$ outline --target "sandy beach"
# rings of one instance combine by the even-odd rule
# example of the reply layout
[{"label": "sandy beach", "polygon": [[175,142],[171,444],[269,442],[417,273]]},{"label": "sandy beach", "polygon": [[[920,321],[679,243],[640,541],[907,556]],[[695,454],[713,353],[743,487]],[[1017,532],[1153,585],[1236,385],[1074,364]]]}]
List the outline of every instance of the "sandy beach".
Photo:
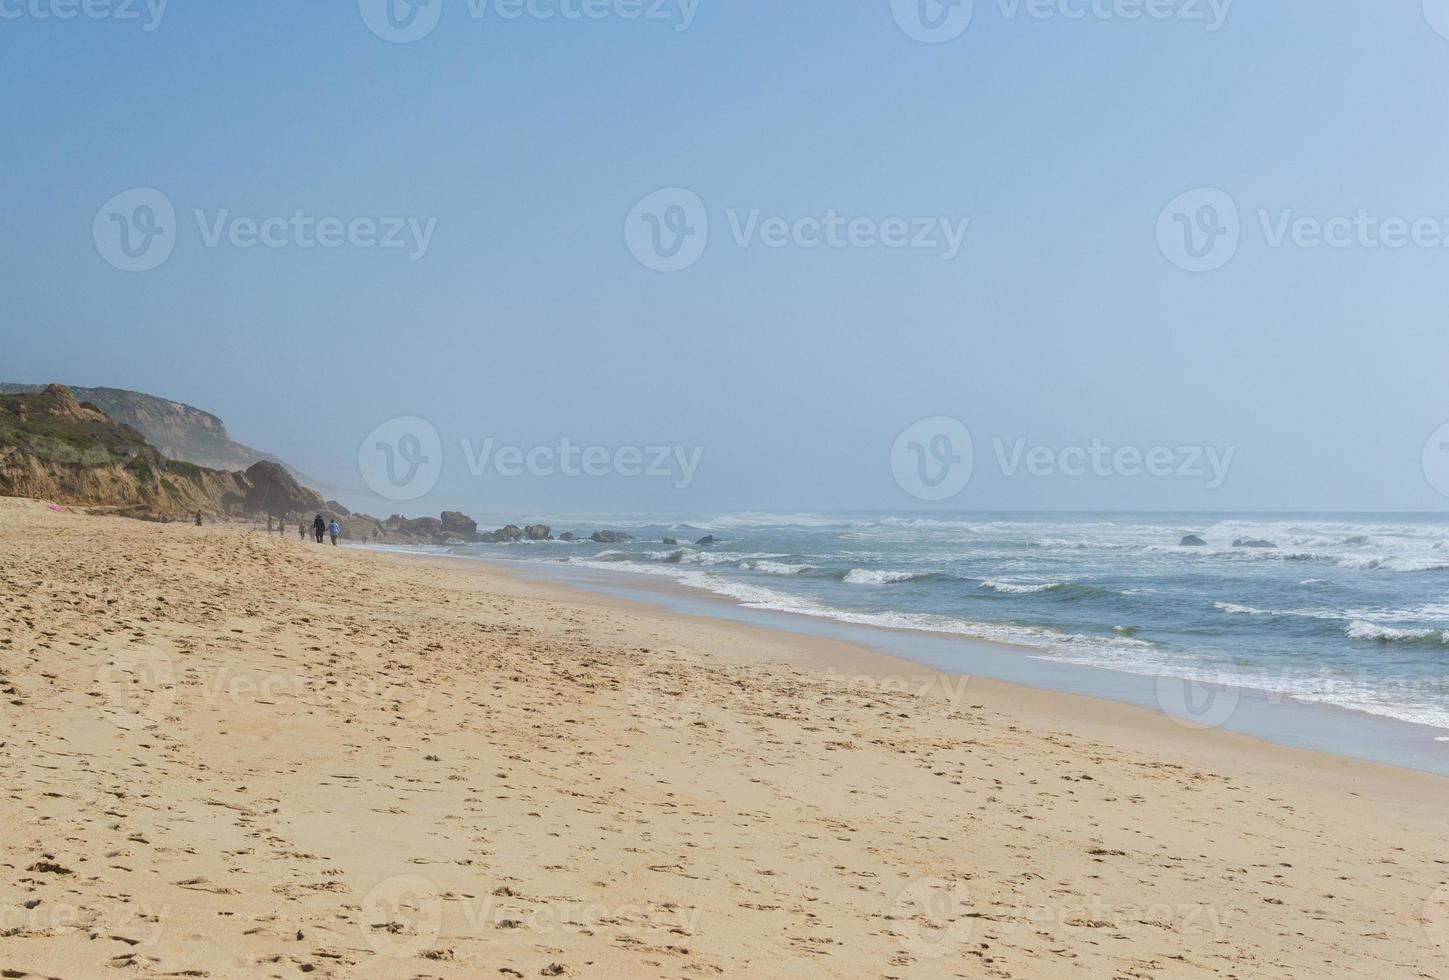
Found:
[{"label": "sandy beach", "polygon": [[518,579],[481,563],[422,559],[314,545],[237,526],[190,527],[87,516],[0,498],[0,766],[6,782],[0,813],[0,969],[6,977],[174,976],[501,977],[1432,977],[1449,975],[1449,858],[1442,837],[1449,787],[1440,777],[1282,748],[1220,731],[1191,731],[1147,710],[934,672],[843,644],[698,618]]}]

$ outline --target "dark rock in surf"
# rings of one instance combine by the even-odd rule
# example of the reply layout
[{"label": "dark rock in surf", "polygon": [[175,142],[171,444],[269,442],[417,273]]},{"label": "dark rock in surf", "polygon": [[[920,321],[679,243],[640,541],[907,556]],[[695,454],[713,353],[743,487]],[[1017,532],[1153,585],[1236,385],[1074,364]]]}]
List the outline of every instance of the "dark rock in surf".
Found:
[{"label": "dark rock in surf", "polygon": [[1195,534],[1191,534],[1184,537],[1180,543],[1180,547],[1206,547],[1207,543],[1204,539]]},{"label": "dark rock in surf", "polygon": [[609,544],[621,543],[632,540],[631,536],[623,532],[615,531],[597,531],[591,536],[591,540],[596,543]]},{"label": "dark rock in surf", "polygon": [[533,541],[545,541],[552,540],[552,532],[550,527],[545,525],[530,525],[524,528],[524,532],[528,540]]},{"label": "dark rock in surf", "polygon": [[696,546],[705,547],[711,546],[717,543],[717,539],[712,535],[708,535],[696,541]]},{"label": "dark rock in surf", "polygon": [[472,538],[478,533],[478,527],[476,521],[459,512],[442,512],[441,517],[441,524],[444,532],[466,538]]}]

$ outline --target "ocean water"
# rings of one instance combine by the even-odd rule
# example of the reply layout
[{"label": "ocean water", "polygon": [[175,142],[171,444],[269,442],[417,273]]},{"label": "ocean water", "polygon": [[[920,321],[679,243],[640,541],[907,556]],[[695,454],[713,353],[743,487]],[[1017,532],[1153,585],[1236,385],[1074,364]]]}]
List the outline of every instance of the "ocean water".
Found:
[{"label": "ocean water", "polygon": [[[554,532],[617,529],[635,536],[624,544],[600,545],[589,541],[467,546],[449,550],[463,556],[526,561],[662,577],[748,606],[852,623],[972,637],[1020,645],[1021,655],[1145,675],[1182,677],[1268,692],[1275,697],[1338,706],[1449,731],[1449,519],[1430,516],[1025,516],[795,515],[741,514],[684,519],[659,517],[560,519]],[[1180,543],[1191,533],[1207,543],[1197,548]],[[711,547],[692,544],[709,533],[719,540]]]}]

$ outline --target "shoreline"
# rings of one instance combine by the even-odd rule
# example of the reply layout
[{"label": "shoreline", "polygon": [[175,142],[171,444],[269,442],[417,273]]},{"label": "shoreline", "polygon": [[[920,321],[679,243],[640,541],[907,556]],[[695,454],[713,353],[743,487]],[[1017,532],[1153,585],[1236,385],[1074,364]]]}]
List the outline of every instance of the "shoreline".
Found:
[{"label": "shoreline", "polygon": [[10,703],[0,717],[0,831],[10,843],[0,881],[0,965],[13,976],[88,976],[120,967],[149,975],[315,974],[322,977],[856,977],[1299,976],[1437,976],[1449,965],[1449,863],[1441,854],[1446,782],[1428,774],[1272,745],[1229,731],[1195,731],[1122,704],[934,671],[848,642],[692,614],[528,578],[474,560],[334,548],[227,527],[149,525],[0,500],[0,678]]},{"label": "shoreline", "polygon": [[[1326,788],[1342,786],[1344,777],[1355,779],[1355,785],[1374,786],[1396,794],[1412,784],[1416,802],[1438,809],[1449,800],[1449,777],[1432,771],[1352,756],[1287,745],[1251,734],[1219,728],[1189,728],[1174,721],[1163,712],[1103,696],[1086,695],[973,675],[957,674],[860,643],[728,618],[706,617],[672,609],[661,600],[616,595],[562,582],[542,574],[533,577],[505,561],[452,556],[382,553],[403,564],[465,569],[497,588],[496,575],[514,587],[557,601],[625,610],[634,615],[687,625],[707,620],[712,627],[734,632],[746,640],[768,638],[775,649],[798,653],[780,663],[847,677],[902,678],[944,691],[953,690],[948,683],[928,684],[957,677],[968,681],[971,700],[984,700],[995,710],[1016,714],[1021,722],[1039,727],[1074,726],[1083,734],[1098,738],[1147,738],[1156,746],[1170,746],[1174,757],[1197,764],[1243,769],[1261,775],[1311,775]],[[1008,646],[982,640],[986,646]],[[713,596],[709,601],[730,605]]]},{"label": "shoreline", "polygon": [[[1160,686],[1160,677],[1059,660],[1032,646],[974,636],[850,622],[783,611],[751,608],[737,600],[672,579],[624,570],[568,569],[537,560],[428,554],[358,546],[358,550],[394,555],[405,560],[476,564],[512,577],[558,588],[560,597],[597,596],[675,616],[696,616],[794,636],[840,643],[858,659],[878,658],[898,675],[904,668],[998,684],[1023,691],[1088,699],[1132,712],[1143,712],[1171,726],[1164,734],[1211,732],[1240,735],[1254,743],[1449,779],[1449,731],[1330,703],[1316,703],[1260,689],[1213,684],[1188,686],[1183,680]],[[1210,712],[1201,717],[1185,707],[1178,720],[1170,713],[1161,696],[1188,701],[1202,693],[1200,689],[1230,693],[1235,707],[1226,719]],[[987,672],[959,670],[928,658],[933,649],[944,659],[957,651],[971,651],[973,665],[988,663],[992,653],[1014,658]],[[835,662],[824,659],[809,665],[830,670]]]}]

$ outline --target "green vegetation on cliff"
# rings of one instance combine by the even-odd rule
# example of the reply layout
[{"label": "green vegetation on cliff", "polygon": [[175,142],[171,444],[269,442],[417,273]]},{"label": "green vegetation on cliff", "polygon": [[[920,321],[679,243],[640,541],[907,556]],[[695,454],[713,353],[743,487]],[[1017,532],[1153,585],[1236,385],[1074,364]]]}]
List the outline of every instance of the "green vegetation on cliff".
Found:
[{"label": "green vegetation on cliff", "polygon": [[322,506],[322,496],[298,484],[281,465],[266,460],[253,463],[246,472],[224,471],[169,459],[133,427],[110,418],[93,403],[77,401],[70,390],[54,384],[37,393],[0,394],[0,496],[23,496],[120,512],[142,517],[180,517],[198,510],[212,514],[265,514],[281,517]]}]

